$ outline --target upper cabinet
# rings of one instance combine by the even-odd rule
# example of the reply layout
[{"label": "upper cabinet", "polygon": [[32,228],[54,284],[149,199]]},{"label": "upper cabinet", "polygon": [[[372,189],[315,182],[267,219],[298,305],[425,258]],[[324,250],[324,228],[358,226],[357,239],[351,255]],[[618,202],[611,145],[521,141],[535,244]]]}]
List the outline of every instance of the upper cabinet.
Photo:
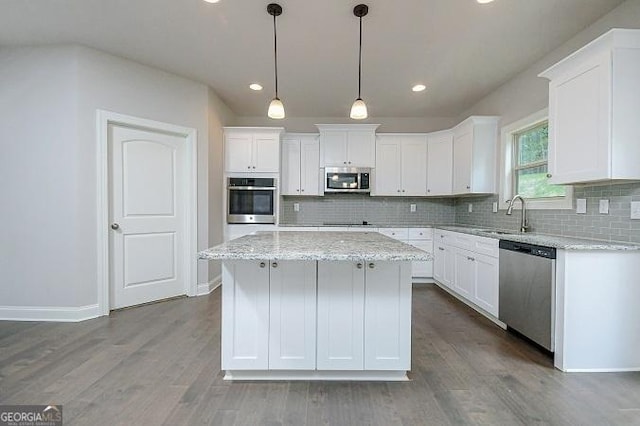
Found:
[{"label": "upper cabinet", "polygon": [[495,193],[495,176],[498,117],[478,116],[472,116],[458,125],[453,130],[453,194],[488,193]]},{"label": "upper cabinet", "polygon": [[281,190],[281,195],[321,195],[320,190],[319,145],[319,136],[316,134],[294,134],[290,133],[284,135],[282,142],[282,157]]},{"label": "upper cabinet", "polygon": [[264,173],[278,173],[280,170],[280,135],[284,129],[282,128],[250,127],[224,127],[225,143],[225,172]]},{"label": "upper cabinet", "polygon": [[453,180],[453,134],[450,130],[441,132],[429,134],[427,138],[427,165],[426,169],[427,175],[427,195],[434,196],[443,196],[452,194]]},{"label": "upper cabinet", "polygon": [[640,105],[640,30],[613,29],[538,75],[549,79],[549,156],[548,160],[550,183],[565,184],[623,179],[640,180],[640,123],[638,115]]},{"label": "upper cabinet", "polygon": [[427,196],[427,138],[426,134],[378,134],[376,144],[376,152],[374,195],[381,196]]},{"label": "upper cabinet", "polygon": [[375,167],[375,130],[379,125],[377,124],[343,125],[337,124],[317,124],[320,134],[320,167],[331,166],[356,167]]}]

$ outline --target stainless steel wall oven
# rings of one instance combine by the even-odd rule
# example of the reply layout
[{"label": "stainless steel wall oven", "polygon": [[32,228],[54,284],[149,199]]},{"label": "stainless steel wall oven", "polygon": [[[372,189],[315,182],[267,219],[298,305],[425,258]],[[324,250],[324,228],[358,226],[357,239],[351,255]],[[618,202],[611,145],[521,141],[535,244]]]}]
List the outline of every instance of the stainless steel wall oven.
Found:
[{"label": "stainless steel wall oven", "polygon": [[234,224],[259,223],[264,224],[271,224],[275,223],[275,212],[277,196],[276,178],[245,178],[229,177],[227,189],[227,223]]}]

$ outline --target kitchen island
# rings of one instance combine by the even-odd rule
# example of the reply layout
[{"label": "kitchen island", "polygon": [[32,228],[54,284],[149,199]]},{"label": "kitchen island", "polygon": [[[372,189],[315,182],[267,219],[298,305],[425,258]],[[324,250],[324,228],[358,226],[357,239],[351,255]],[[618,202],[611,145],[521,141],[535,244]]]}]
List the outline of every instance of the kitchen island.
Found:
[{"label": "kitchen island", "polygon": [[200,259],[222,259],[222,366],[227,380],[406,380],[411,364],[411,261],[431,260],[431,254],[375,232],[351,233],[264,232],[235,239],[199,253]]}]

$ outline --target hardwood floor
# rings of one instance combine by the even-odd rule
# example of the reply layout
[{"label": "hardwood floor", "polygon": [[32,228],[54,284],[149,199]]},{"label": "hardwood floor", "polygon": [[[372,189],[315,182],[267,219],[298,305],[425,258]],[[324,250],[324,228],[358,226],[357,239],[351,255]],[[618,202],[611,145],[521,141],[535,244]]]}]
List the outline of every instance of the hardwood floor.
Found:
[{"label": "hardwood floor", "polygon": [[66,425],[190,425],[194,424],[237,425],[253,424],[268,425],[429,425],[462,424],[514,425],[523,424],[571,424],[575,425],[640,424],[640,373],[565,374],[554,369],[550,358],[490,322],[434,286],[423,286],[413,290],[413,357],[411,382],[393,383],[359,382],[264,382],[234,383],[224,382],[220,370],[220,289],[206,297],[173,300],[112,313],[110,317],[75,324],[0,322],[0,404],[62,403]]}]

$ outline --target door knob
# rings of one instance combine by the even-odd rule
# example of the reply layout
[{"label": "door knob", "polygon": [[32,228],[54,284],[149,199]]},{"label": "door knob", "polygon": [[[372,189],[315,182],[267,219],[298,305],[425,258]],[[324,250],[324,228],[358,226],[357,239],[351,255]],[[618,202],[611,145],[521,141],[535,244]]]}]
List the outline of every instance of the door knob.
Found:
[{"label": "door knob", "polygon": [[111,225],[111,229],[116,230],[118,230],[120,228],[118,223],[112,223]]}]

